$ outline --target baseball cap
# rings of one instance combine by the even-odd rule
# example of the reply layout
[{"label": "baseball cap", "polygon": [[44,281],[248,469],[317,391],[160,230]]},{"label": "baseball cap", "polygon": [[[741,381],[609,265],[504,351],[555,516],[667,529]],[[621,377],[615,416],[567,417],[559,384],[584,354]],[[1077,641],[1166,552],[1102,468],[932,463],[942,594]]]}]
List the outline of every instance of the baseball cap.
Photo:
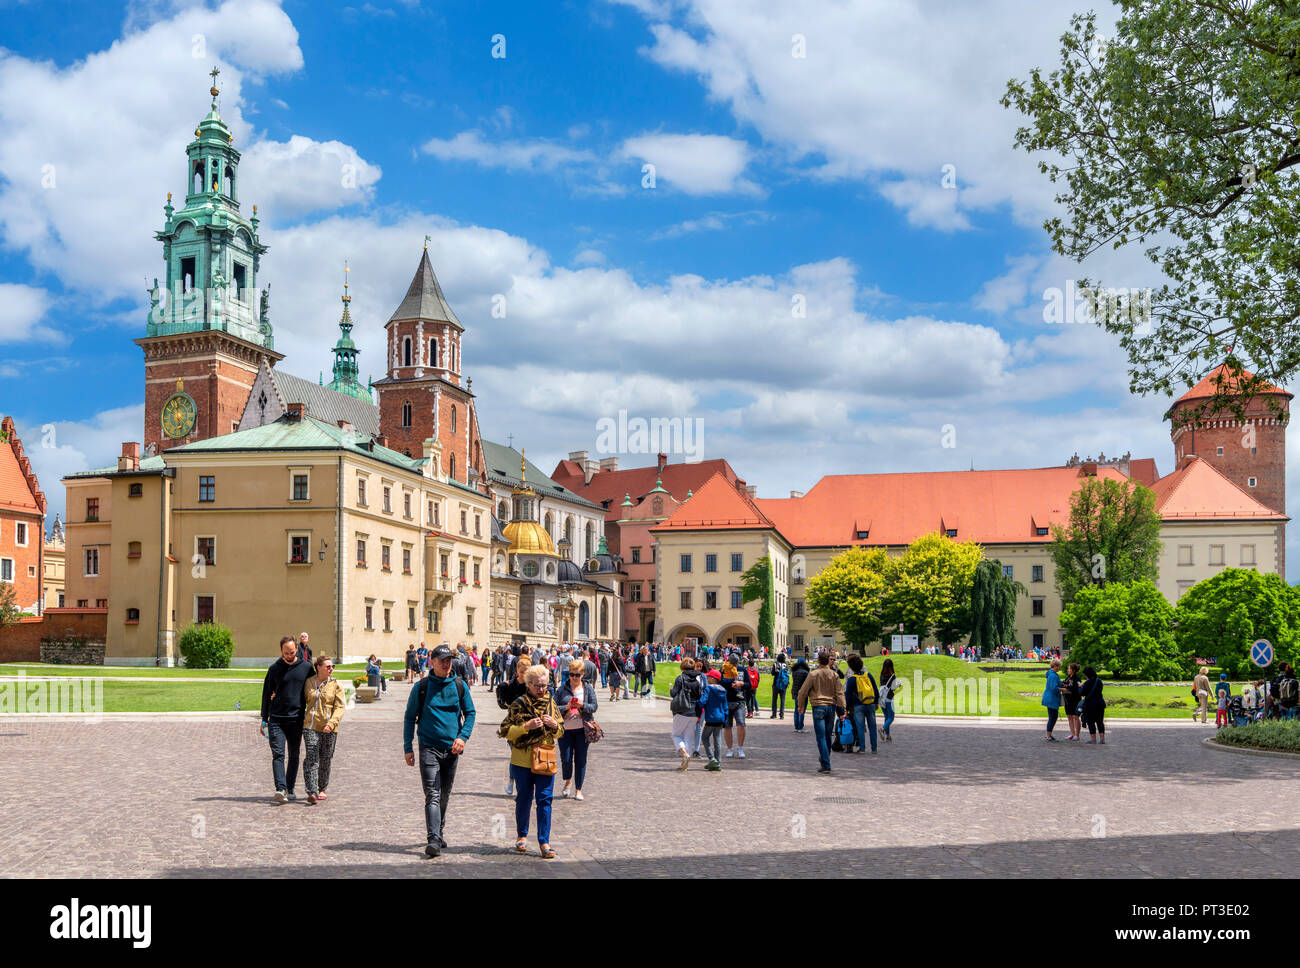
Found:
[{"label": "baseball cap", "polygon": [[430,657],[433,659],[448,659],[453,657],[453,653],[449,646],[445,644],[441,644],[433,649]]}]

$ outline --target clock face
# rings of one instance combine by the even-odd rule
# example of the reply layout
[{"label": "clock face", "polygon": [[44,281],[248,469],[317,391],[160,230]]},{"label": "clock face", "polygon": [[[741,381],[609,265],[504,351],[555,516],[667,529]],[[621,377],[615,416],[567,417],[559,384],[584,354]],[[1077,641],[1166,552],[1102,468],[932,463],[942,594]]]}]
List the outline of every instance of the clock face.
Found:
[{"label": "clock face", "polygon": [[168,438],[179,439],[188,436],[194,428],[197,412],[196,404],[190,395],[182,392],[174,394],[165,401],[161,411],[161,429]]}]

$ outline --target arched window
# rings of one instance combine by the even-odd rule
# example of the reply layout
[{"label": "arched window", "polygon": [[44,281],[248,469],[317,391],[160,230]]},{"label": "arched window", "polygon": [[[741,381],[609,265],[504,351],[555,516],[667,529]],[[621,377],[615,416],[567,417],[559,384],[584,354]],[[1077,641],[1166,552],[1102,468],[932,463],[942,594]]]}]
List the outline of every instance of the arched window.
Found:
[{"label": "arched window", "polygon": [[457,409],[454,404],[451,408],[450,417],[450,430],[452,435],[455,435],[457,431]]},{"label": "arched window", "polygon": [[600,606],[600,638],[608,638],[608,601],[602,600]]},{"label": "arched window", "polygon": [[412,365],[412,342],[410,336],[403,338],[403,365],[408,367]]},{"label": "arched window", "polygon": [[450,455],[449,466],[449,475],[451,479],[456,480],[456,458],[454,453]]},{"label": "arched window", "polygon": [[412,427],[412,408],[411,403],[407,402],[403,404],[402,411],[402,427],[407,428]]},{"label": "arched window", "polygon": [[498,514],[497,514],[499,522],[505,523],[508,519],[508,507],[506,502],[503,500],[498,503]]},{"label": "arched window", "polygon": [[234,172],[231,166],[227,165],[224,171],[226,187],[226,195],[233,200],[235,197],[235,177]]},{"label": "arched window", "polygon": [[202,160],[195,162],[193,169],[191,183],[192,194],[197,194],[203,191],[203,180],[204,176],[203,171],[204,166]]},{"label": "arched window", "polygon": [[589,626],[589,608],[587,602],[582,602],[579,607],[578,617],[579,637],[587,637],[590,635]]},{"label": "arched window", "polygon": [[545,529],[550,537],[554,540],[554,527],[553,516],[551,512],[547,512],[544,523]]},{"label": "arched window", "polygon": [[429,341],[429,365],[433,367],[439,367],[439,363],[437,351],[437,339],[432,337]]},{"label": "arched window", "polygon": [[566,518],[564,536],[570,543],[572,546],[573,534],[573,521],[572,517]]},{"label": "arched window", "polygon": [[594,526],[590,521],[586,523],[585,534],[584,557],[590,557],[595,554],[595,544],[593,539],[594,531]]}]

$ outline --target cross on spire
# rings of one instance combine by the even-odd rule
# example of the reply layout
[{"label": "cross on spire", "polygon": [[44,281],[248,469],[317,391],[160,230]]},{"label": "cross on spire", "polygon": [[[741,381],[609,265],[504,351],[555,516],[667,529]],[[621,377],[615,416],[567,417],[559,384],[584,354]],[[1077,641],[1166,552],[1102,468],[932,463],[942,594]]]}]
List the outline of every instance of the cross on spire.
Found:
[{"label": "cross on spire", "polygon": [[508,447],[512,448],[513,444],[513,434],[509,433],[507,436],[508,440]]},{"label": "cross on spire", "polygon": [[426,234],[424,237],[424,249],[427,250],[428,244],[431,240],[431,236]]}]

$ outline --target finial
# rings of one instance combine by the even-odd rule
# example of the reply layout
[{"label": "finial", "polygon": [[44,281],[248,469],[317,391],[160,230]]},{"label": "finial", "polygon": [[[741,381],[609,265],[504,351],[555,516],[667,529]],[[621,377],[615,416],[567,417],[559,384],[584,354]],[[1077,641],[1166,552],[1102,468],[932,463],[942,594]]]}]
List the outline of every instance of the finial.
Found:
[{"label": "finial", "polygon": [[521,448],[521,484],[526,483],[526,450]]},{"label": "finial", "polygon": [[431,236],[426,234],[424,237],[424,250],[427,252],[428,244],[431,240]]},{"label": "finial", "polygon": [[170,204],[172,199],[172,193],[168,191],[167,196],[167,203]]},{"label": "finial", "polygon": [[209,72],[212,79],[212,85],[210,89],[210,93],[214,101],[220,92],[216,85],[217,79],[220,72],[219,68],[214,65],[213,69]]},{"label": "finial", "polygon": [[345,304],[350,302],[350,296],[348,293],[348,274],[350,271],[348,260],[345,259],[345,272],[344,293],[342,297],[342,300]]}]

